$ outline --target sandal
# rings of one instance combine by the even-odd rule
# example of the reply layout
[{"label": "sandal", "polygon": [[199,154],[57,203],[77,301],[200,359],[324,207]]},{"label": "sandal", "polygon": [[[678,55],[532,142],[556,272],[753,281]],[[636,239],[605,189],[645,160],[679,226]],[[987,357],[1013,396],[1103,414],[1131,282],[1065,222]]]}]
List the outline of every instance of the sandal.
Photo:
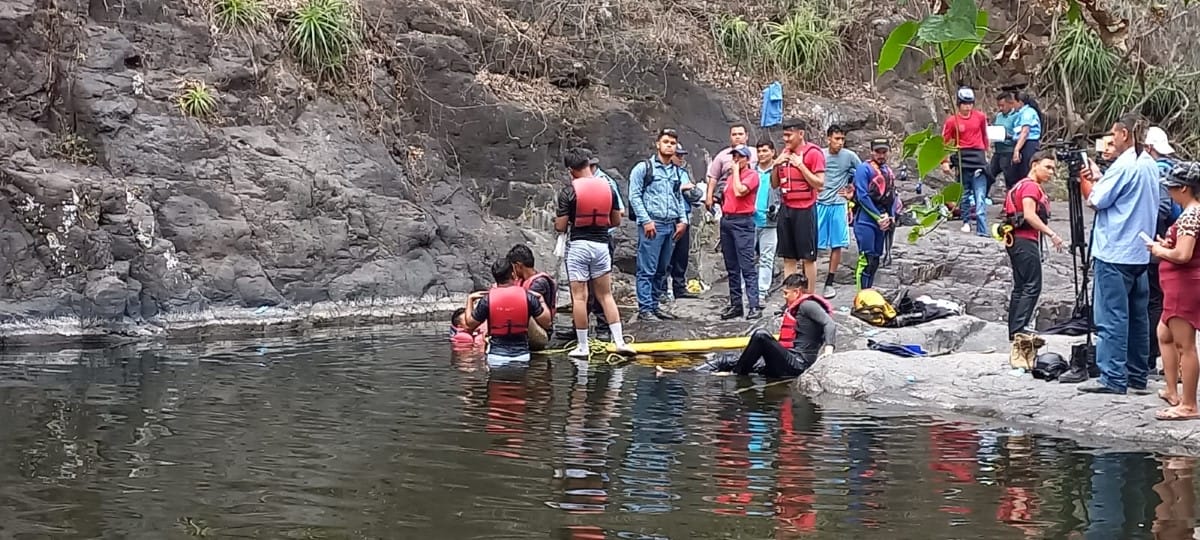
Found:
[{"label": "sandal", "polygon": [[1172,407],[1177,407],[1180,403],[1180,399],[1178,395],[1172,395],[1167,393],[1164,389],[1160,389],[1157,394],[1159,399],[1163,400],[1167,404]]},{"label": "sandal", "polygon": [[1196,412],[1186,413],[1178,411],[1176,407],[1172,407],[1170,408],[1162,409],[1156,412],[1155,415],[1156,420],[1163,421],[1178,421],[1195,420],[1200,419],[1200,412]]}]

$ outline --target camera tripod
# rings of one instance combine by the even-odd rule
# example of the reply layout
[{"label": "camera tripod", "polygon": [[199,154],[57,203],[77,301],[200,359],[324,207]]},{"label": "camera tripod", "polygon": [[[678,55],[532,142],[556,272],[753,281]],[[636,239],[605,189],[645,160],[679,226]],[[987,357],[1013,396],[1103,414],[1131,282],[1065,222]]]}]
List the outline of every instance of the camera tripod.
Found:
[{"label": "camera tripod", "polygon": [[1095,352],[1092,335],[1094,330],[1093,307],[1089,275],[1091,264],[1089,238],[1084,221],[1081,175],[1082,168],[1088,164],[1082,151],[1060,153],[1059,160],[1067,162],[1069,175],[1067,183],[1071,242],[1070,251],[1072,256],[1073,278],[1075,293],[1075,306],[1072,312],[1071,325],[1075,327],[1082,326],[1086,339],[1083,349],[1073,348],[1069,372],[1060,376],[1058,381],[1069,384],[1086,381],[1089,377],[1089,370],[1094,363]]}]

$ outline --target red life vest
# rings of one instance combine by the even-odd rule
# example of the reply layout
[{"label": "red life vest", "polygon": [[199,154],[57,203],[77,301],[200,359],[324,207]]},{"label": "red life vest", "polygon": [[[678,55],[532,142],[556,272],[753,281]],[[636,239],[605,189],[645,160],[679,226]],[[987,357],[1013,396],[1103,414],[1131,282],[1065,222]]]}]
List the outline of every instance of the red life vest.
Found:
[{"label": "red life vest", "polygon": [[547,274],[543,272],[539,272],[532,276],[528,279],[519,283],[525,290],[530,290],[533,283],[536,279],[541,278],[545,278],[551,281],[553,285],[553,279]]},{"label": "red life vest", "polygon": [[576,197],[573,225],[577,227],[611,227],[609,216],[613,209],[612,189],[608,182],[600,178],[594,177],[575,178],[573,185]]},{"label": "red life vest", "polygon": [[[1017,190],[1022,188],[1026,182],[1036,182],[1028,177],[1016,183],[1007,195],[1004,204],[1005,223],[1016,229],[1033,228],[1024,220],[1023,201],[1018,201],[1016,197]],[[1047,196],[1038,184],[1038,195],[1035,199],[1036,205],[1036,214],[1045,222],[1050,221],[1050,214]]]},{"label": "red life vest", "polygon": [[[818,193],[806,179],[801,169],[786,162],[778,166],[778,174],[780,181],[781,197],[786,206],[805,208],[812,206],[816,201]],[[802,151],[800,158],[804,159],[812,151],[820,151],[819,147],[807,142],[805,147]]]},{"label": "red life vest", "polygon": [[[885,171],[874,159],[867,162],[874,174],[869,184],[867,194],[871,201],[880,212],[891,215],[894,209],[896,198],[896,190],[894,173],[889,166]],[[855,209],[863,209],[861,204],[856,204]],[[871,216],[875,219],[879,216]]]},{"label": "red life vest", "polygon": [[797,308],[804,302],[811,299],[817,301],[823,308],[828,313],[832,315],[832,309],[827,300],[820,296],[811,294],[801,294],[796,300],[788,305],[785,309],[782,318],[782,322],[779,334],[779,342],[787,349],[791,349],[793,345],[796,335],[796,320],[795,313]]},{"label": "red life vest", "polygon": [[530,317],[526,289],[518,285],[493,287],[488,293],[488,331],[490,336],[513,336],[526,334]]}]

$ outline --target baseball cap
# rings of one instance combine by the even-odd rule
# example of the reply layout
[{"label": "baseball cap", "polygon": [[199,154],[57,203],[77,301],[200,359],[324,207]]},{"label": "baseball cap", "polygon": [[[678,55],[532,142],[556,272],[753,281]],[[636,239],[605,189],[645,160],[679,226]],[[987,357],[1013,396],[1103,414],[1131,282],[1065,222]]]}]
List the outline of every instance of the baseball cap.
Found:
[{"label": "baseball cap", "polygon": [[598,157],[593,156],[588,159],[588,165],[597,165],[601,162],[600,161]]},{"label": "baseball cap", "polygon": [[961,87],[957,92],[957,101],[960,103],[975,103],[975,96],[974,92],[971,88],[967,87]]},{"label": "baseball cap", "polygon": [[732,152],[743,156],[747,158],[751,158],[751,151],[747,146],[743,145],[738,145],[732,149]]},{"label": "baseball cap", "polygon": [[872,151],[876,150],[885,149],[890,149],[890,144],[887,138],[877,138],[872,140],[871,139],[870,147]]},{"label": "baseball cap", "polygon": [[1175,152],[1174,148],[1170,145],[1167,134],[1160,127],[1154,126],[1147,129],[1145,140],[1145,145],[1151,147],[1159,154],[1172,154]]},{"label": "baseball cap", "polygon": [[677,145],[675,150],[675,154],[680,156],[689,154],[688,153],[688,151],[681,145]]},{"label": "baseball cap", "polygon": [[1163,184],[1169,187],[1200,187],[1200,163],[1192,162],[1182,162],[1173,166],[1168,172],[1162,180]]}]

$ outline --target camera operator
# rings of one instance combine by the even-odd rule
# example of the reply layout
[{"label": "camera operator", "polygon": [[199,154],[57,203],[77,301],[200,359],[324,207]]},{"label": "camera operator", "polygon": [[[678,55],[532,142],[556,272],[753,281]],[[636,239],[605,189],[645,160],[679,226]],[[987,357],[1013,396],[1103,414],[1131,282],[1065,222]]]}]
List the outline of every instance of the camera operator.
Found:
[{"label": "camera operator", "polygon": [[1153,238],[1158,202],[1158,166],[1149,154],[1139,150],[1138,133],[1144,128],[1137,116],[1127,115],[1112,125],[1111,132],[1117,159],[1102,176],[1094,165],[1082,171],[1083,180],[1096,180],[1086,204],[1095,210],[1092,255],[1094,279],[1094,316],[1098,337],[1096,360],[1101,372],[1101,379],[1080,386],[1078,391],[1091,393],[1124,394],[1130,390],[1136,393],[1146,393],[1150,334],[1147,314],[1149,295],[1147,268],[1149,257],[1142,237]]}]

